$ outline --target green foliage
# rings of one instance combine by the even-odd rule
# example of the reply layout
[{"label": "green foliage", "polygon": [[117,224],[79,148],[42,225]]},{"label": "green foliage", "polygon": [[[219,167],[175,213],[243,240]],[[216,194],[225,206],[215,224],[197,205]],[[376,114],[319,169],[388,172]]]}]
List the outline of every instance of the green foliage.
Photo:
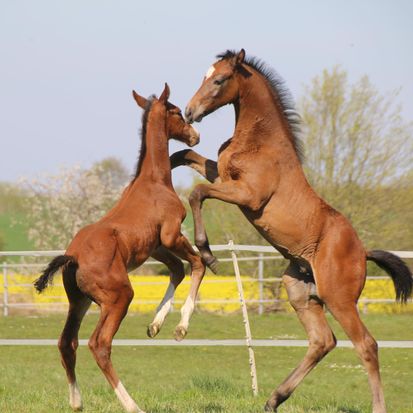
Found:
[{"label": "green foliage", "polygon": [[348,185],[353,184],[370,187],[379,184],[392,183],[395,179],[412,170],[413,153],[412,124],[404,122],[401,116],[401,108],[396,103],[398,91],[382,96],[370,82],[368,77],[364,76],[353,84],[349,84],[347,72],[339,67],[335,67],[330,71],[324,70],[322,74],[314,78],[301,99],[299,106],[305,126],[306,164],[308,176],[316,187],[331,189],[340,184]]},{"label": "green foliage", "polygon": [[17,212],[9,211],[0,215],[0,236],[2,239],[2,244],[0,241],[0,250],[18,250],[32,250],[34,247],[33,243],[28,239],[27,235],[28,229],[30,225],[25,214],[22,212]]},{"label": "green foliage", "polygon": [[412,124],[404,122],[401,116],[401,108],[396,103],[397,91],[385,96],[380,95],[366,75],[353,84],[349,84],[347,72],[338,66],[329,71],[325,69],[322,74],[314,78],[301,99],[299,107],[304,121],[305,129],[306,162],[305,169],[310,182],[324,199],[350,219],[367,247],[399,250],[406,249],[413,250],[413,215],[411,206],[413,201],[413,147]]},{"label": "green foliage", "polygon": [[122,161],[117,158],[113,157],[107,157],[102,160],[97,162],[92,165],[91,171],[95,172],[106,185],[112,187],[116,190],[126,185],[130,179],[130,175],[128,171]]},{"label": "green foliage", "polygon": [[0,182],[0,215],[11,212],[22,212],[24,208],[25,196],[25,192],[17,185],[10,183]]},{"label": "green foliage", "polygon": [[25,212],[25,205],[27,201],[27,194],[17,185],[9,183],[0,183],[0,250],[18,250],[31,249],[33,245],[27,238],[27,232],[29,225]]}]

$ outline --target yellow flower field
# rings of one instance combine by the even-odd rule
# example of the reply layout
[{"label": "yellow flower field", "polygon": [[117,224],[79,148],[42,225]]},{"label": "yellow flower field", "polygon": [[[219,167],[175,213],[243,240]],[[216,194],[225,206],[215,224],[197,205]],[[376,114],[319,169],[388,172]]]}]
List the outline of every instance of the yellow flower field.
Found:
[{"label": "yellow flower field", "polygon": [[[197,306],[198,310],[211,312],[228,313],[239,311],[240,307],[237,288],[234,276],[219,276],[207,275],[201,285],[198,298],[201,302]],[[45,290],[42,294],[37,294],[31,284],[36,277],[32,276],[10,273],[8,277],[9,303],[19,302],[40,304],[41,307],[45,307],[49,304],[54,303],[54,305],[67,302],[64,289],[62,283],[61,276],[55,276],[54,285]],[[144,312],[154,312],[165,292],[169,281],[169,276],[159,276],[131,275],[130,279],[135,292],[134,298],[129,311]],[[394,299],[395,295],[391,279],[367,280],[361,299],[360,308],[363,312],[365,309],[361,300],[365,298],[374,299]],[[408,311],[413,311],[413,303],[407,305],[379,303],[369,303],[367,309],[369,313],[398,313]],[[259,296],[258,283],[249,277],[242,276],[245,300],[257,300]],[[175,299],[175,305],[179,308],[188,294],[190,282],[190,278],[186,277],[176,292]],[[281,286],[280,299],[287,300],[285,289]],[[4,284],[0,281],[0,300],[3,301]],[[268,292],[264,288],[264,299],[271,299]],[[287,304],[282,306],[287,311],[292,311],[291,307]],[[257,308],[257,302],[252,307]]]}]

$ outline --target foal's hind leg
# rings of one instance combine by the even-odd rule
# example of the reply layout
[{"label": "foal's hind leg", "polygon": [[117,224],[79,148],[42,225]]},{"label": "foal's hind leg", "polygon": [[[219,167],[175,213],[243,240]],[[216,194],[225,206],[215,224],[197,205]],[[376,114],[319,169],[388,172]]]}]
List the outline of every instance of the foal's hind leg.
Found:
[{"label": "foal's hind leg", "polygon": [[[365,282],[366,266],[365,250],[357,247],[356,241],[352,242],[353,248],[346,251],[346,256],[338,255],[336,251],[331,251],[327,244],[330,240],[326,238],[327,243],[320,247],[315,265],[315,276],[320,296],[353,343],[358,354],[367,372],[372,395],[373,413],[386,413],[385,401],[380,376],[377,343],[364,325],[360,318],[357,307],[357,302]],[[337,237],[336,232],[333,237]]]},{"label": "foal's hind leg", "polygon": [[304,358],[298,366],[272,393],[265,407],[265,411],[276,412],[279,405],[289,398],[289,397],[304,378],[317,364],[324,356],[334,348],[336,344],[336,340],[328,324],[323,310],[323,306],[315,296],[315,286],[311,275],[300,272],[298,265],[290,264],[283,278],[288,294],[289,300],[296,312],[307,333],[309,340],[309,348]]},{"label": "foal's hind leg", "polygon": [[170,282],[163,298],[156,311],[155,317],[151,324],[148,326],[147,335],[152,338],[158,334],[171,307],[175,291],[179,284],[181,283],[185,276],[184,267],[182,261],[162,246],[160,246],[152,255],[153,258],[167,265],[170,271]]},{"label": "foal's hind leg", "polygon": [[378,348],[377,343],[360,319],[356,303],[331,303],[329,306],[330,311],[341,325],[346,333],[353,343],[356,351],[362,362],[368,374],[369,383],[372,393],[373,413],[386,413],[385,401],[381,381],[379,367]]},{"label": "foal's hind leg", "polygon": [[[99,297],[96,301],[98,302],[101,308],[101,315],[97,326],[89,341],[89,347],[93,354],[98,365],[113,388],[118,398],[126,411],[130,413],[143,413],[128,393],[119,378],[112,364],[111,357],[112,340],[127,312],[130,303],[133,297],[133,290],[125,273],[122,281],[115,276],[110,278],[110,289],[101,289],[98,292]],[[118,279],[117,284],[113,281]]]},{"label": "foal's hind leg", "polygon": [[75,278],[64,274],[63,278],[65,287],[69,301],[69,309],[67,319],[59,340],[58,346],[61,354],[61,362],[66,371],[69,384],[69,403],[73,410],[77,411],[82,410],[82,402],[80,392],[77,384],[75,372],[76,358],[76,352],[78,345],[78,332],[84,316],[90,305],[91,300],[84,295],[80,291],[75,283]]},{"label": "foal's hind leg", "polygon": [[326,293],[325,301],[330,311],[343,328],[346,333],[354,345],[355,349],[363,364],[367,372],[372,395],[373,413],[386,413],[385,400],[381,382],[379,366],[378,349],[377,343],[374,338],[369,332],[361,320],[358,311],[357,306],[355,301],[350,301],[344,300],[340,297],[335,297],[334,294]]}]

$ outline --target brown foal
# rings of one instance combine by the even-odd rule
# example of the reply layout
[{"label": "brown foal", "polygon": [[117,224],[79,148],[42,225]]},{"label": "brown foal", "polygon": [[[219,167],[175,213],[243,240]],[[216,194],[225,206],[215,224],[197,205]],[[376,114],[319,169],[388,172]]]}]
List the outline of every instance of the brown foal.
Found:
[{"label": "brown foal", "polygon": [[75,375],[76,351],[78,344],[78,332],[83,318],[92,301],[99,305],[101,313],[97,326],[89,341],[89,346],[98,364],[127,412],[142,412],[120,381],[112,365],[110,356],[112,340],[126,314],[134,293],[128,277],[128,271],[141,265],[150,255],[168,265],[171,270],[171,281],[153,322],[147,330],[150,337],[157,334],[169,310],[175,289],[185,276],[182,263],[176,256],[186,260],[191,264],[192,281],[189,295],[183,307],[181,320],[176,329],[176,338],[181,339],[185,336],[193,309],[197,292],[206,268],[201,259],[181,232],[181,224],[186,214],[185,210],[172,185],[168,148],[168,138],[174,138],[192,146],[199,141],[199,134],[190,125],[186,124],[179,109],[167,101],[170,89],[166,86],[159,100],[152,96],[148,101],[134,92],[134,97],[138,105],[145,108],[142,124],[142,147],[135,177],[123,193],[117,204],[99,221],[80,230],[72,241],[64,255],[54,258],[34,285],[39,292],[45,289],[58,269],[62,267],[64,285],[69,301],[69,312],[59,343],[62,363],[66,371],[69,383],[69,401],[73,410],[81,410],[82,402]]},{"label": "brown foal", "polygon": [[383,251],[366,251],[349,221],[318,196],[306,180],[300,160],[297,116],[289,100],[287,91],[276,74],[255,58],[246,58],[243,50],[237,53],[229,51],[218,56],[219,60],[210,67],[200,87],[185,109],[188,122],[197,121],[225,104],[233,104],[236,116],[235,134],[220,149],[217,163],[207,159],[190,150],[178,152],[171,157],[172,167],[186,164],[204,175],[212,184],[198,184],[189,196],[194,218],[196,244],[206,263],[214,268],[216,261],[210,250],[201,215],[202,204],[205,199],[212,198],[238,205],[247,218],[267,241],[291,262],[283,276],[290,302],[308,334],[309,348],[304,358],[295,370],[274,390],[266,404],[266,411],[277,411],[277,407],[288,398],[303,379],[336,344],[336,339],[327,322],[323,307],[327,306],[351,340],[367,371],[371,389],[374,413],[385,413],[386,409],[380,377],[377,344],[359,317],[357,302],[366,280],[366,260],[372,260],[389,273],[394,282],[398,299],[405,301],[412,293],[413,276],[405,263],[393,254]]}]

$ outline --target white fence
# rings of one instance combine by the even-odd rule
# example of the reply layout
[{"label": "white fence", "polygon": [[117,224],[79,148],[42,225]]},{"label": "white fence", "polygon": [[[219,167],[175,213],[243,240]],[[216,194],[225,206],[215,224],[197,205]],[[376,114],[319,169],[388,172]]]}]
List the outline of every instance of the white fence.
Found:
[{"label": "white fence", "polygon": [[[0,264],[2,274],[0,286],[3,291],[2,298],[3,315],[7,316],[11,308],[20,308],[35,309],[43,306],[52,307],[62,307],[66,302],[65,297],[61,297],[61,302],[49,303],[20,302],[12,297],[12,293],[9,288],[9,282],[11,274],[30,269],[32,274],[37,273],[47,264],[47,259],[64,253],[64,251],[56,250],[52,251],[0,251],[0,257],[4,257],[5,261]],[[245,257],[238,257],[239,262],[247,261],[251,262],[256,261],[257,265],[255,273],[256,277],[249,278],[248,282],[258,283],[258,299],[245,299],[247,305],[255,305],[259,314],[263,313],[266,305],[282,304],[286,300],[273,299],[265,298],[264,287],[264,283],[275,282],[280,282],[282,278],[276,277],[264,277],[264,262],[270,260],[279,260],[284,258],[272,247],[266,246],[236,245],[230,243],[226,245],[215,245],[211,246],[212,251],[237,252],[247,252],[257,255]],[[364,297],[359,300],[362,311],[366,313],[370,304],[389,304],[394,303],[394,298],[369,298]],[[7,262],[7,257],[45,257],[45,262],[40,264],[19,263],[13,262]],[[209,299],[209,300],[201,299],[197,301],[200,304],[219,304],[238,303],[239,299],[234,299],[230,300]],[[413,251],[390,251],[400,257],[406,259],[413,259]],[[27,275],[27,282],[13,284],[23,288],[32,289],[33,276]],[[224,279],[211,281],[206,277],[203,283],[235,282],[235,280]],[[140,300],[138,304],[158,304],[158,301],[150,300]],[[141,282],[138,284],[153,284],[166,285],[167,281],[149,282]],[[228,253],[228,257],[220,258],[220,262],[234,262]],[[377,279],[390,279],[386,276],[369,276],[368,280]],[[153,261],[149,261],[144,265],[161,265],[160,263]],[[175,299],[175,304],[181,304],[181,301]],[[184,284],[190,281],[183,281]]]}]

